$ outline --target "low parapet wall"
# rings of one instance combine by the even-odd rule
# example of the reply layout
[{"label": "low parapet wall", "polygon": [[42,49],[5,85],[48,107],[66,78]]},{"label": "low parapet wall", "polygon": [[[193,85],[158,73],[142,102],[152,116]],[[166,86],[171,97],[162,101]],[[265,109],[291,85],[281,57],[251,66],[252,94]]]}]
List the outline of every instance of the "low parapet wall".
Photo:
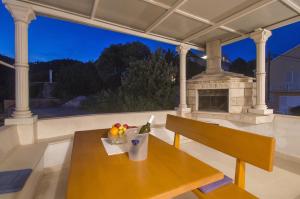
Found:
[{"label": "low parapet wall", "polygon": [[96,114],[77,116],[64,117],[44,119],[39,119],[37,123],[37,132],[38,140],[65,136],[74,134],[75,131],[89,130],[94,129],[109,128],[114,123],[118,122],[123,123],[127,123],[130,125],[134,125],[138,126],[146,123],[152,113],[155,116],[154,125],[164,125],[166,120],[166,114],[176,114],[176,112],[171,110],[169,111],[164,111],[142,112],[119,113],[101,114]]},{"label": "low parapet wall", "polygon": [[[98,114],[64,117],[44,119],[39,119],[37,123],[37,140],[60,137],[71,135],[76,131],[89,130],[94,129],[109,128],[114,122],[127,123],[130,125],[141,125],[146,122],[151,114],[155,114],[155,125],[164,125],[165,123],[167,114],[176,114],[176,111],[169,111],[139,112],[125,113]],[[239,129],[268,136],[272,136],[276,138],[276,150],[281,153],[291,155],[300,158],[300,117],[296,116],[280,115],[276,114],[272,123],[258,124],[248,124],[218,119],[199,117],[196,119],[213,122],[227,127]]]}]

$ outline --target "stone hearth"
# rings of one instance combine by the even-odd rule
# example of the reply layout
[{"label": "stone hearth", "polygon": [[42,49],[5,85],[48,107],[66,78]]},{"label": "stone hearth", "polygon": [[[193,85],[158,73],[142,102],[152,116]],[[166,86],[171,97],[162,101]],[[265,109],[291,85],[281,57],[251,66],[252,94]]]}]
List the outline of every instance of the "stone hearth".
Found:
[{"label": "stone hearth", "polygon": [[[274,115],[260,115],[249,113],[249,109],[255,105],[256,97],[256,86],[255,79],[250,77],[245,76],[238,74],[227,72],[223,72],[216,74],[209,74],[205,73],[198,75],[187,81],[187,101],[188,107],[190,107],[192,111],[191,115],[195,117],[197,116],[202,117],[218,119],[224,119],[226,120],[252,124],[257,124],[269,122],[272,122]],[[227,104],[228,112],[221,108],[219,110],[213,109],[209,110],[209,106],[201,110],[199,106],[199,91],[211,91],[209,92],[205,92],[206,94],[213,93],[211,97],[217,97],[214,95],[221,95],[211,92],[215,90],[217,91],[224,90],[228,90],[228,99],[226,100]],[[223,99],[225,97],[223,94]]]},{"label": "stone hearth", "polygon": [[[253,82],[253,78],[244,76],[243,75],[227,72],[223,72],[216,74],[202,74],[198,75],[187,81],[187,94],[188,98],[187,105],[191,108],[193,112],[198,111],[209,111],[210,109],[214,112],[242,113],[246,113],[249,108],[254,104],[255,100],[255,83]],[[199,104],[200,103],[199,97],[205,100],[207,99],[202,98],[203,92],[206,97],[217,98],[212,102],[213,106],[209,107],[209,103]],[[218,111],[216,103],[221,100],[225,100],[219,104],[220,106]],[[223,91],[227,91],[227,95],[225,94],[221,95]],[[224,107],[224,102],[228,103],[226,107]]]}]

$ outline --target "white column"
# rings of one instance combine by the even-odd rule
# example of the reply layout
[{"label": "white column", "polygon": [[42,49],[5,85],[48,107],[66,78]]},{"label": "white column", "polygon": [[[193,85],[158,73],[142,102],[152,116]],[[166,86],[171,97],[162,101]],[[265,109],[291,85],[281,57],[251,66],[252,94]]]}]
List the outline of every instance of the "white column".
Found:
[{"label": "white column", "polygon": [[264,115],[268,115],[273,113],[273,109],[268,109],[265,101],[266,83],[266,75],[265,64],[266,58],[265,53],[266,43],[268,39],[272,34],[271,31],[264,29],[259,29],[250,35],[251,37],[254,41],[256,45],[256,104],[253,109],[248,110],[252,113],[260,114]]},{"label": "white column", "polygon": [[6,7],[10,12],[14,19],[15,25],[15,100],[16,106],[13,115],[14,118],[28,118],[32,116],[32,114],[29,108],[29,81],[28,74],[29,76],[28,53],[28,25],[35,17],[34,11],[31,8],[16,4],[10,3],[6,3]]},{"label": "white column", "polygon": [[179,47],[178,45],[176,49],[180,56],[180,103],[178,109],[178,111],[183,113],[184,112],[190,112],[190,110],[188,107],[187,109],[186,96],[187,98],[186,93],[186,56],[189,49],[188,47],[184,45],[180,45]]}]

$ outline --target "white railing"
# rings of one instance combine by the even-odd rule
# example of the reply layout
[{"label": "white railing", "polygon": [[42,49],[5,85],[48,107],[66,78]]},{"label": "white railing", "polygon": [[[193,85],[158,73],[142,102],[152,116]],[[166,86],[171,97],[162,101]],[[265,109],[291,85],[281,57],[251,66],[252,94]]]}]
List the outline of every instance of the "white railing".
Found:
[{"label": "white railing", "polygon": [[5,62],[0,60],[0,64],[4,65],[5,66],[10,68],[15,69],[14,66]]}]

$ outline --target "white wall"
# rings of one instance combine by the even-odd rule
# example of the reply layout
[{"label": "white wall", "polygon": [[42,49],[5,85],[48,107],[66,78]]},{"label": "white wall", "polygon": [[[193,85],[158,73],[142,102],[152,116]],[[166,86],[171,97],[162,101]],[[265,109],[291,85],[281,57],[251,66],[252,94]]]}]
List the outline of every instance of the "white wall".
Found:
[{"label": "white wall", "polygon": [[161,125],[165,124],[167,114],[176,114],[176,111],[155,111],[151,112],[142,112],[122,113],[100,114],[87,115],[55,118],[45,119],[39,119],[37,123],[38,140],[43,139],[65,136],[74,134],[75,131],[109,128],[116,122],[125,123],[138,126],[139,125],[145,124],[148,120],[151,114],[155,115],[155,119],[152,125]]},{"label": "white wall", "polygon": [[300,77],[299,79],[300,71],[300,62],[296,59],[294,58],[300,58],[300,45],[299,45],[294,48],[283,54],[283,56],[279,56],[271,61],[270,80],[270,84],[271,90],[286,90],[291,89],[298,90],[300,87]]}]

